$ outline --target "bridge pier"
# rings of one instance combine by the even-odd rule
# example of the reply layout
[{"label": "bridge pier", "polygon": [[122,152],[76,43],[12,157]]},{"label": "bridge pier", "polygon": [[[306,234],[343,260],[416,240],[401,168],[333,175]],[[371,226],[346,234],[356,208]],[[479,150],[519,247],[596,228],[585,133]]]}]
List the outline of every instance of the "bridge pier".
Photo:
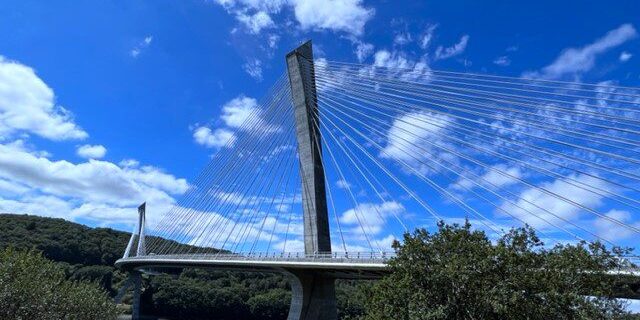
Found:
[{"label": "bridge pier", "polygon": [[314,271],[287,270],[285,272],[290,280],[292,295],[291,303],[288,318],[288,320],[333,320],[337,319],[337,309],[334,284],[335,280],[333,277],[327,276],[320,272]]}]

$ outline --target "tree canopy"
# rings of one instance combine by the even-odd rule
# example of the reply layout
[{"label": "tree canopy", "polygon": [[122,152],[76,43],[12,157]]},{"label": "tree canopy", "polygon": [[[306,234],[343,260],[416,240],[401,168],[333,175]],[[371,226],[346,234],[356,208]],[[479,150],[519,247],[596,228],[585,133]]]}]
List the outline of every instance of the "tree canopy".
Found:
[{"label": "tree canopy", "polygon": [[67,280],[64,270],[58,265],[46,259],[39,253],[32,251],[19,251],[9,248],[0,251],[0,319],[39,319],[43,320],[74,319],[80,320],[109,319],[116,319],[118,313],[112,299],[96,284],[89,282]]},{"label": "tree canopy", "polygon": [[628,316],[624,308],[624,303],[613,298],[614,278],[607,275],[606,271],[621,267],[622,262],[615,256],[625,251],[616,247],[610,251],[601,243],[562,245],[547,248],[530,227],[514,229],[493,243],[483,231],[473,231],[468,221],[463,226],[439,224],[436,234],[420,229],[410,234],[405,234],[403,242],[393,244],[398,256],[390,262],[392,272],[371,288],[365,319],[618,319]]}]

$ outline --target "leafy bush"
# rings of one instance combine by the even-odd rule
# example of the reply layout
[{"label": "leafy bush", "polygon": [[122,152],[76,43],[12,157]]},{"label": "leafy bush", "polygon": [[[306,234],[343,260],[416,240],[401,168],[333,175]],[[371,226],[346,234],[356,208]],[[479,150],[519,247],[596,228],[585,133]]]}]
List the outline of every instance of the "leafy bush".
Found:
[{"label": "leafy bush", "polygon": [[43,257],[40,253],[33,251],[19,251],[11,248],[7,248],[0,252],[0,319],[40,319],[44,320],[73,319],[81,320],[108,319],[115,319],[117,315],[116,307],[106,293],[95,283],[67,280],[63,268]]}]

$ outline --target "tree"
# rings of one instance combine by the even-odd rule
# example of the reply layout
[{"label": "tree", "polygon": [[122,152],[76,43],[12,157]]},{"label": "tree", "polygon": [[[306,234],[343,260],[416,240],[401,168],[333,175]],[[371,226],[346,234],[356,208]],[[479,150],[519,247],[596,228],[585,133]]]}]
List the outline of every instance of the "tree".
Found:
[{"label": "tree", "polygon": [[550,249],[546,247],[529,227],[512,230],[493,244],[483,231],[472,231],[467,221],[463,226],[439,224],[437,233],[433,234],[423,229],[418,229],[412,234],[404,234],[404,243],[393,243],[398,256],[390,262],[391,273],[372,287],[367,304],[365,319],[618,319],[626,316],[623,303],[613,298],[614,278],[607,275],[605,271],[621,267],[622,262],[614,256],[627,251],[617,248],[608,251],[601,243],[579,243],[575,245],[557,245]]},{"label": "tree", "polygon": [[67,280],[61,267],[43,257],[40,253],[33,251],[18,251],[12,248],[6,248],[0,252],[0,319],[76,319],[80,320],[107,319],[115,319],[117,315],[116,307],[105,292],[98,285],[93,283]]},{"label": "tree", "polygon": [[287,290],[277,288],[279,289],[274,289],[262,294],[252,296],[247,302],[251,313],[255,319],[268,319],[272,320],[281,319],[286,319],[288,314],[291,297],[291,293]]}]

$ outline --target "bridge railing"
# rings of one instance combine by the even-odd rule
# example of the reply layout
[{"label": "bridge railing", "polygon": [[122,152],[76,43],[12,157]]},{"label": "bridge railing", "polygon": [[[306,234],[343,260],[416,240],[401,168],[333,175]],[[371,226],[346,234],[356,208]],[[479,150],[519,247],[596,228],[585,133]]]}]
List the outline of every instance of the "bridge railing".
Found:
[{"label": "bridge railing", "polygon": [[324,261],[329,262],[333,261],[366,262],[378,263],[387,261],[395,256],[395,252],[340,252],[322,253],[306,254],[303,252],[288,252],[284,253],[264,252],[253,252],[251,253],[230,253],[190,254],[158,255],[152,253],[142,256],[128,258],[135,260],[156,259],[173,259],[196,260],[249,260],[253,261],[257,260],[264,261],[310,261],[319,262]]}]

